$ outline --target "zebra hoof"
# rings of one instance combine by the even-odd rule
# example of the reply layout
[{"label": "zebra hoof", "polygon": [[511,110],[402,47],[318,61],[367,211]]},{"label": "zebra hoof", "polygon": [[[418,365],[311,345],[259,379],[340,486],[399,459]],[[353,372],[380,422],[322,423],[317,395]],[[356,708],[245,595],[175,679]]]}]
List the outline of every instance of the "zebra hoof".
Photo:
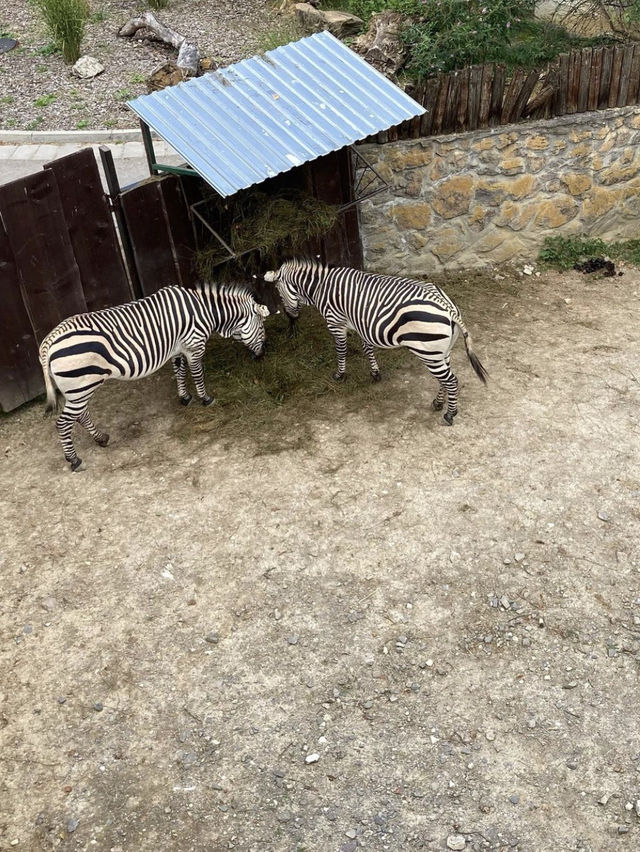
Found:
[{"label": "zebra hoof", "polygon": [[77,457],[72,461],[70,463],[72,472],[76,471],[80,466],[82,462],[82,460],[78,457]]},{"label": "zebra hoof", "polygon": [[446,425],[452,426],[453,424],[453,418],[457,415],[457,411],[455,411],[451,413],[447,412],[444,415],[444,421],[448,424]]},{"label": "zebra hoof", "polygon": [[192,396],[190,395],[186,395],[188,396],[179,396],[180,402],[183,406],[188,406],[192,400]]},{"label": "zebra hoof", "polygon": [[333,373],[333,379],[337,382],[341,382],[345,381],[346,377],[346,373],[337,371]]},{"label": "zebra hoof", "polygon": [[214,401],[214,398],[210,396],[207,395],[201,398],[201,403],[203,406],[207,406],[211,405]]},{"label": "zebra hoof", "polygon": [[381,375],[379,371],[377,371],[371,373],[372,380],[375,384],[375,382],[380,382],[381,380]]},{"label": "zebra hoof", "polygon": [[443,402],[438,400],[439,399],[434,399],[432,402],[432,407],[435,411],[439,411],[443,409]]},{"label": "zebra hoof", "polygon": [[100,446],[105,448],[108,444],[110,436],[106,433],[102,433],[101,437],[95,439],[96,443]]}]

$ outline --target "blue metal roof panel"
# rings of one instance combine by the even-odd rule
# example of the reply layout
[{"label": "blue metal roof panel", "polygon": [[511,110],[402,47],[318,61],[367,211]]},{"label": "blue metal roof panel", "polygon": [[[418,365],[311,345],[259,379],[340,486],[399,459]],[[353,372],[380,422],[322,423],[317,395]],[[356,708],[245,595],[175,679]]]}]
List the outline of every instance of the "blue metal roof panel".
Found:
[{"label": "blue metal roof panel", "polygon": [[321,32],[227,67],[127,102],[137,115],[167,142],[222,196],[226,196],[424,113],[424,108],[328,32]]}]

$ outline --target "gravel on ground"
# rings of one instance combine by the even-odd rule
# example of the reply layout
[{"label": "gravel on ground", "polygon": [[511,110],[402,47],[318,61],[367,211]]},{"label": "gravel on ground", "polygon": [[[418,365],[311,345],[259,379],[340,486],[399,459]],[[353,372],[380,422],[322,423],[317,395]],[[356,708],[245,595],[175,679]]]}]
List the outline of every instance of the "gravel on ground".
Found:
[{"label": "gravel on ground", "polygon": [[[18,47],[0,55],[0,130],[38,130],[117,129],[137,126],[137,118],[126,104],[127,100],[147,92],[146,79],[160,65],[177,56],[173,49],[157,41],[143,38],[119,38],[117,32],[128,20],[141,12],[139,4],[130,0],[90,0],[91,15],[82,45],[82,53],[95,57],[105,68],[104,72],[89,80],[77,78],[58,52],[52,52],[51,41],[38,12],[30,2],[18,3],[14,0],[0,0],[0,33],[19,40]],[[153,12],[159,20],[198,43],[201,55],[214,59],[220,66],[235,62],[269,46],[265,39],[287,25],[269,0],[216,0],[196,3],[185,0],[172,0],[167,7]]]}]

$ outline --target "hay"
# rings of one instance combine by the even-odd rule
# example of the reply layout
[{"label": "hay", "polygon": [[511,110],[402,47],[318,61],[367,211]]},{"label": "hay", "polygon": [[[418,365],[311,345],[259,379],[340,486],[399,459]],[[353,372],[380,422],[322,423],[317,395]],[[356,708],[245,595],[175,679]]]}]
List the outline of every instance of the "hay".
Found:
[{"label": "hay", "polygon": [[[273,195],[257,191],[245,192],[230,200],[211,201],[210,218],[220,223],[217,230],[238,257],[252,251],[255,257],[245,259],[241,266],[245,272],[251,272],[256,267],[279,260],[284,256],[300,253],[307,245],[309,241],[323,236],[335,226],[339,219],[338,207],[322,201],[296,190],[289,190]],[[213,237],[210,244],[197,254],[196,265],[198,275],[203,278],[219,277],[221,264],[229,259],[227,253],[217,240]]]},{"label": "hay", "polygon": [[[209,392],[217,398],[212,408],[189,407],[178,428],[199,432],[211,432],[217,435],[234,434],[239,427],[244,434],[255,434],[272,425],[274,417],[283,416],[286,422],[303,422],[311,417],[319,417],[333,399],[358,408],[370,402],[387,407],[385,383],[372,383],[368,363],[364,356],[359,338],[353,333],[348,336],[347,382],[337,383],[331,378],[336,366],[335,345],[324,320],[315,310],[303,310],[299,323],[299,334],[290,338],[288,319],[280,313],[266,320],[267,348],[265,357],[259,361],[252,360],[246,348],[236,341],[214,337],[209,343],[205,357],[205,379]],[[390,380],[393,373],[410,363],[405,350],[379,350],[378,355],[384,379]]]}]

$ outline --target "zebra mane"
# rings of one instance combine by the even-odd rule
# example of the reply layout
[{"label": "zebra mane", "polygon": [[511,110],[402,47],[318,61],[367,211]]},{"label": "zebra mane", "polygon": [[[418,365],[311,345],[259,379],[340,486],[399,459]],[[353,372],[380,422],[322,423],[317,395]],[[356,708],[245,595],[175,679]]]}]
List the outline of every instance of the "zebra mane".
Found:
[{"label": "zebra mane", "polygon": [[283,266],[289,265],[296,271],[303,271],[311,275],[314,280],[319,280],[325,277],[329,270],[329,267],[320,262],[317,258],[309,255],[303,255],[291,259],[285,262]]},{"label": "zebra mane", "polygon": [[252,290],[249,285],[239,282],[227,282],[201,281],[196,285],[196,289],[202,290],[204,292],[215,292],[224,293],[233,296],[243,296],[255,299],[255,294]]}]

